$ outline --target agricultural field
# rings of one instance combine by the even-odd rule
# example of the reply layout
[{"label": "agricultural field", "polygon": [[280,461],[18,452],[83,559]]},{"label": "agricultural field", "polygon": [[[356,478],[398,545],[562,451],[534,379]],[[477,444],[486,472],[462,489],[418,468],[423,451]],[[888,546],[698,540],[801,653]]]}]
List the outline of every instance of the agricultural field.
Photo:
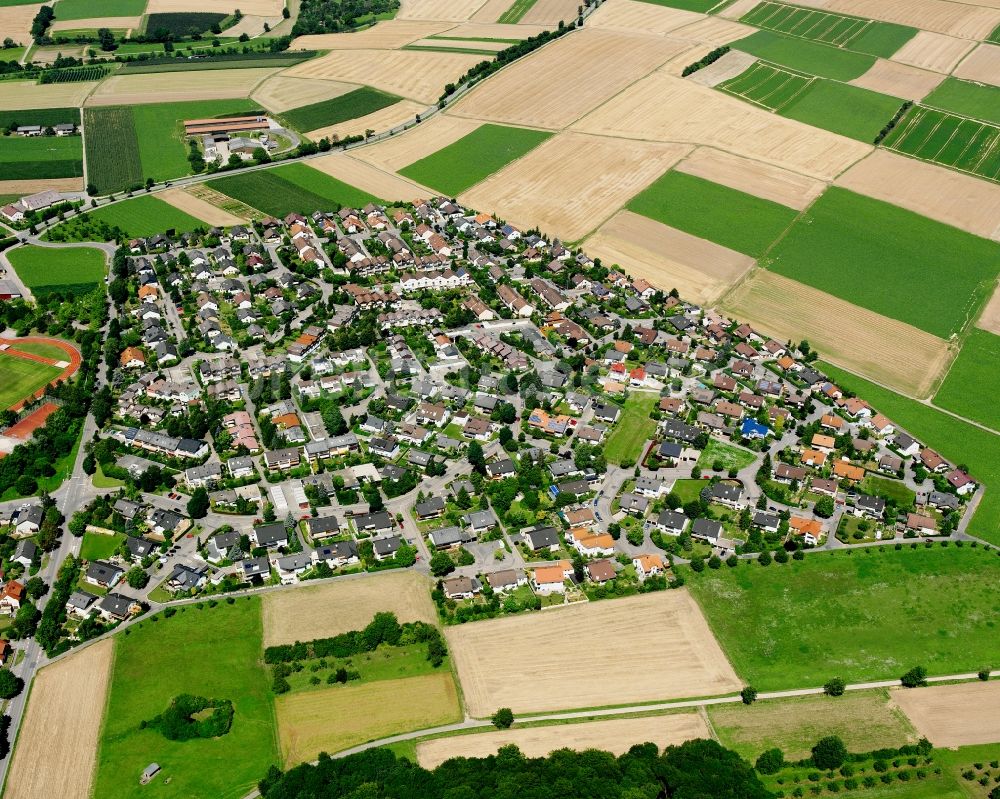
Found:
[{"label": "agricultural field", "polygon": [[[212,796],[233,799],[243,796],[278,757],[269,679],[262,662],[260,598],[246,597],[231,605],[224,602],[215,607],[182,607],[170,619],[160,614],[131,627],[129,635],[116,635],[113,674],[100,745],[97,773],[93,791],[96,796],[144,797],[149,789],[139,785],[137,776],[153,760],[163,768],[153,784],[158,796]],[[177,695],[187,693],[232,701],[236,713],[230,732],[217,738],[170,741],[152,728],[140,729],[139,724],[161,713]]]},{"label": "agricultural field", "polygon": [[[825,193],[770,252],[767,267],[774,271],[891,318],[895,318],[943,338],[962,330],[982,307],[1000,270],[1000,245],[987,241],[905,210],[835,187]],[[878,280],[872,280],[871,265],[878,264]]]},{"label": "agricultural field", "polygon": [[376,197],[387,198],[391,203],[398,200],[409,201],[426,197],[432,194],[430,190],[390,172],[386,172],[370,164],[341,153],[331,153],[309,161],[310,167],[361,191]]},{"label": "agricultural field", "polygon": [[757,61],[741,74],[718,85],[720,90],[770,110],[780,111],[807,90],[816,81],[815,77],[763,61]]},{"label": "agricultural field", "polygon": [[178,13],[156,13],[147,15],[145,23],[145,30],[151,34],[156,34],[161,31],[168,31],[175,39],[209,32],[213,24],[221,23],[229,16],[225,13],[213,12],[182,12]]},{"label": "agricultural field", "polygon": [[[114,641],[106,640],[89,646],[80,652],[43,669],[37,675],[19,734],[6,785],[5,795],[14,799],[35,799],[58,796],[88,796],[95,765],[97,744],[100,733],[113,657]],[[130,782],[138,783],[133,774],[129,775]]]},{"label": "agricultural field", "polygon": [[86,139],[88,182],[96,187],[99,194],[108,194],[139,185],[145,181],[138,146],[138,139],[132,108],[125,106],[101,108],[88,108],[84,110],[84,125],[87,132]]},{"label": "agricultural field", "polygon": [[921,734],[929,739],[934,746],[953,747],[977,744],[994,743],[1000,741],[1000,682],[994,680],[986,683],[981,682],[936,686],[918,691],[895,690],[892,694],[893,698]]},{"label": "agricultural field", "polygon": [[[896,678],[915,665],[923,665],[931,675],[974,671],[996,655],[989,613],[971,613],[968,609],[990,607],[992,587],[1000,576],[1000,557],[981,548],[926,548],[918,542],[898,552],[890,547],[806,555],[805,560],[763,567],[754,562],[694,576],[688,584],[740,677],[760,690],[820,685],[836,675],[850,682]],[[872,397],[873,405],[892,415]],[[933,604],[923,600],[928,596],[938,597]]]},{"label": "agricultural field", "polygon": [[106,264],[103,252],[92,247],[58,248],[47,248],[29,245],[10,250],[6,255],[20,278],[35,295],[70,290],[76,291],[89,290],[104,279]]},{"label": "agricultural field", "polygon": [[0,180],[18,180],[83,177],[83,146],[80,136],[47,136],[33,137],[12,136],[0,138]]},{"label": "agricultural field", "polygon": [[780,110],[781,115],[867,143],[873,142],[879,132],[900,108],[903,99],[860,87],[828,80],[818,80],[813,83],[801,94]]},{"label": "agricultural field", "polygon": [[736,49],[796,71],[840,81],[847,81],[860,77],[876,62],[874,57],[764,30],[755,33],[735,43]]},{"label": "agricultural field", "polygon": [[608,462],[621,465],[629,462],[636,463],[643,454],[643,445],[656,431],[656,423],[650,416],[658,401],[658,396],[651,392],[632,392],[621,410],[621,416],[608,436],[605,446],[605,452]]},{"label": "agricultural field", "polygon": [[963,343],[960,353],[953,363],[945,379],[934,398],[935,405],[1000,431],[1000,408],[992,397],[992,388],[996,383],[998,366],[1000,362],[1000,336],[985,330],[973,328]]},{"label": "agricultural field", "polygon": [[823,736],[836,735],[843,739],[850,752],[862,752],[914,743],[918,737],[905,715],[894,704],[885,690],[850,692],[840,697],[820,695],[774,700],[761,700],[751,708],[741,704],[712,706],[708,708],[709,719],[721,743],[752,762],[765,750],[775,747],[782,748],[787,759],[801,759],[809,756],[812,745]]},{"label": "agricultural field", "polygon": [[110,205],[103,206],[88,212],[87,216],[123,230],[127,237],[145,237],[172,230],[178,233],[189,232],[199,228],[208,228],[207,223],[161,200],[158,196],[146,195],[133,198]]},{"label": "agricultural field", "polygon": [[1000,125],[1000,88],[948,77],[936,90],[924,98],[923,105],[994,123]]},{"label": "agricultural field", "polygon": [[281,115],[288,126],[298,131],[312,131],[370,114],[401,101],[402,97],[365,86],[333,98],[283,111]]},{"label": "agricultural field", "polygon": [[43,126],[54,126],[58,124],[71,122],[78,125],[81,120],[81,113],[78,107],[54,107],[52,108],[24,109],[0,110],[0,129],[16,128],[21,125],[37,124]]},{"label": "agricultural field", "polygon": [[420,621],[436,623],[436,611],[429,594],[430,581],[413,571],[392,571],[357,579],[340,580],[293,590],[269,592],[263,599],[264,647],[328,637],[365,627],[377,612],[385,611],[394,613],[400,622]]},{"label": "agricultural field", "polygon": [[536,0],[514,0],[510,6],[496,21],[502,24],[517,24],[531,8],[535,4]]},{"label": "agricultural field", "polygon": [[109,77],[97,85],[86,101],[88,106],[143,105],[155,100],[161,103],[175,103],[199,101],[242,99],[250,95],[260,83],[276,73],[278,67],[268,67],[268,60],[260,60],[259,66],[235,69],[225,68],[144,73],[121,72]]},{"label": "agricultural field", "polygon": [[668,172],[631,200],[627,206],[629,210],[742,253],[756,257],[762,255],[773,242],[788,228],[797,216],[797,212],[783,205],[756,197],[701,178],[673,170]]},{"label": "agricultural field", "polygon": [[875,21],[867,19],[777,3],[766,0],[741,17],[740,21],[757,27],[818,42],[836,47],[887,58],[898,50],[918,33],[916,28]]},{"label": "agricultural field", "polygon": [[484,124],[458,140],[400,170],[401,174],[417,182],[440,190],[453,197],[464,191],[535,148],[552,135],[548,132],[490,124]]},{"label": "agricultural field", "polygon": [[93,0],[60,0],[57,13],[60,20],[70,20],[93,19],[99,17],[109,17],[140,16],[145,12],[147,0],[101,0],[99,7],[95,7]]},{"label": "agricultural field", "polygon": [[62,368],[18,357],[10,354],[0,353],[0,409],[6,409],[18,404],[61,375]]},{"label": "agricultural field", "polygon": [[[453,626],[446,631],[452,658],[460,678],[469,714],[485,718],[504,705],[512,708],[515,713],[539,712],[630,703],[733,692],[741,685],[689,593],[683,589],[599,602],[579,604],[542,613]],[[621,637],[621,619],[629,618],[630,635]],[[593,642],[613,639],[617,642],[614,648],[595,646]]]},{"label": "agricultural field", "polygon": [[892,61],[879,59],[873,67],[862,76],[850,82],[850,85],[873,91],[885,95],[902,98],[914,102],[920,101],[940,85],[944,80],[944,76]]},{"label": "agricultural field", "polygon": [[721,0],[643,0],[655,4],[692,12],[707,13],[717,6],[721,4]]},{"label": "agricultural field", "polygon": [[884,146],[899,152],[991,180],[1000,182],[1000,126],[917,105],[910,110],[882,142]]}]

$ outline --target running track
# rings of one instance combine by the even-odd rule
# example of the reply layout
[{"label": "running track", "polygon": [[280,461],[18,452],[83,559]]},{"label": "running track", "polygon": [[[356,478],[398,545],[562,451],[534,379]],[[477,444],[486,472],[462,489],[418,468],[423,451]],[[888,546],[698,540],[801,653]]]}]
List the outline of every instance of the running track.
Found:
[{"label": "running track", "polygon": [[59,361],[49,358],[17,349],[17,345],[21,343],[40,343],[54,346],[62,350],[66,357],[61,359],[69,362],[62,372],[49,383],[36,391],[32,396],[22,399],[10,406],[9,410],[19,411],[28,401],[42,397],[47,387],[70,378],[78,371],[82,360],[79,352],[75,347],[64,341],[43,337],[30,337],[10,339],[0,337],[0,345],[8,345],[7,349],[0,351],[4,355],[8,355],[53,366]]}]

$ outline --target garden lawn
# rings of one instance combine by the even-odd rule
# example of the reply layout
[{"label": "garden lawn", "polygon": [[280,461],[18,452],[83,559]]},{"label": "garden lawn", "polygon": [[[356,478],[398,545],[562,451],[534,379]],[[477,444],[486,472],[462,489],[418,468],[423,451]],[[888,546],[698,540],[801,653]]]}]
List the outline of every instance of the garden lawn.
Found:
[{"label": "garden lawn", "polygon": [[817,80],[780,111],[781,115],[867,143],[872,143],[880,131],[899,109],[902,103],[902,99],[866,89],[830,80]]},{"label": "garden lawn", "polygon": [[288,110],[280,115],[292,129],[303,131],[310,131],[364,116],[399,102],[402,98],[398,96],[365,86],[334,98]]},{"label": "garden lawn", "polygon": [[944,338],[963,329],[983,305],[1000,270],[1000,245],[897,207],[838,188],[831,188],[794,222],[790,230],[769,253],[766,268],[886,316],[897,319]]},{"label": "garden lawn", "polygon": [[921,104],[995,123],[1000,125],[1000,87],[965,81],[948,77],[920,103]]},{"label": "garden lawn", "polygon": [[0,174],[5,179],[19,179],[26,180],[48,178],[81,177],[83,173],[83,150],[81,136],[47,136],[31,137],[11,136],[0,138]]},{"label": "garden lawn", "polygon": [[1000,367],[1000,336],[974,327],[965,341],[959,354],[934,398],[935,404],[1000,432],[1000,409],[994,396]]},{"label": "garden lawn", "polygon": [[[159,797],[214,797],[218,799],[238,799],[251,790],[270,765],[278,762],[273,702],[267,673],[262,662],[262,623],[259,597],[240,597],[232,606],[222,600],[216,608],[188,606],[169,619],[160,614],[131,628],[129,634],[116,636],[115,659],[106,713],[100,740],[94,795],[98,797],[146,797],[151,789]],[[138,725],[164,711],[176,696],[183,693],[233,701],[235,715],[229,733],[211,740],[170,741],[153,729],[140,730]],[[151,787],[140,786],[137,777],[150,762],[157,762],[163,770]]]},{"label": "garden lawn", "polygon": [[24,399],[56,378],[62,372],[61,368],[4,354],[0,358],[0,409],[6,409]]},{"label": "garden lawn", "polygon": [[670,491],[680,498],[682,505],[700,498],[701,491],[710,484],[708,481],[699,479],[688,478],[676,480]]},{"label": "garden lawn", "polygon": [[400,170],[401,174],[426,186],[439,189],[451,196],[459,194],[508,164],[516,160],[545,141],[552,133],[491,124],[484,124],[457,141],[428,156],[413,163]]},{"label": "garden lawn", "polygon": [[658,395],[646,392],[633,392],[626,401],[620,416],[608,438],[605,447],[605,454],[609,463],[620,464],[630,461],[634,464],[642,455],[643,444],[655,433],[656,423],[649,415],[659,400]]},{"label": "garden lawn", "polygon": [[735,49],[749,53],[763,59],[794,69],[814,75],[841,81],[849,81],[861,76],[876,62],[874,57],[769,31],[759,31],[732,44]]},{"label": "garden lawn", "polygon": [[95,4],[94,0],[60,0],[56,9],[57,19],[62,20],[87,19],[101,17],[142,16],[145,11],[147,0],[100,0],[100,4]]},{"label": "garden lawn", "polygon": [[863,492],[893,501],[900,510],[913,509],[917,495],[901,481],[876,476],[869,473],[862,482],[860,487]]},{"label": "garden lawn", "polygon": [[759,256],[790,226],[798,214],[795,210],[698,177],[675,171],[669,171],[630,201],[627,208],[634,212],[697,236],[752,256]]},{"label": "garden lawn", "polygon": [[694,574],[687,580],[737,673],[759,691],[818,686],[836,675],[850,682],[896,678],[914,666],[923,665],[932,676],[974,671],[996,659],[996,619],[1000,604],[995,588],[1000,577],[1000,558],[995,551],[968,547],[926,547],[919,541],[916,549],[891,547],[807,554],[804,560],[764,567],[751,560],[736,566]]},{"label": "garden lawn", "polygon": [[87,532],[83,538],[80,553],[82,559],[90,561],[107,559],[114,554],[125,537],[121,534],[109,535]]},{"label": "garden lawn", "polygon": [[754,453],[710,437],[708,444],[698,460],[697,466],[702,469],[712,469],[715,461],[721,461],[723,470],[727,471],[734,468],[740,470],[754,463],[755,459]]},{"label": "garden lawn", "polygon": [[36,294],[71,288],[77,290],[82,287],[91,288],[104,279],[106,265],[104,253],[100,250],[91,247],[49,248],[28,245],[8,251],[7,256],[21,280]]},{"label": "garden lawn", "polygon": [[191,232],[197,228],[207,229],[209,226],[204,222],[186,213],[151,195],[136,197],[125,201],[102,207],[90,212],[88,216],[124,230],[128,237],[146,237],[173,230],[177,233]]},{"label": "garden lawn", "polygon": [[287,166],[218,178],[208,182],[208,186],[267,214],[281,218],[291,212],[308,214],[318,210],[333,211],[342,206],[362,207],[370,202],[384,202],[369,194],[324,174],[304,164],[292,164]]},{"label": "garden lawn", "polygon": [[1000,546],[1000,435],[991,433],[851,374],[824,362],[818,367],[841,388],[856,393],[923,443],[954,463],[967,465],[973,477],[984,484],[986,488],[978,509],[969,526],[968,532]]}]

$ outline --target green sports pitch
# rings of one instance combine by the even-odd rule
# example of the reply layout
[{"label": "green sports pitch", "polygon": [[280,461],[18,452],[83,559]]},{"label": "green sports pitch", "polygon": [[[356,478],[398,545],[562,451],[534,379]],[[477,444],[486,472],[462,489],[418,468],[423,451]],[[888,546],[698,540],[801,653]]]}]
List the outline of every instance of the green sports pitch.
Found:
[{"label": "green sports pitch", "polygon": [[6,409],[19,402],[43,387],[58,376],[62,370],[58,367],[0,352],[0,409]]}]

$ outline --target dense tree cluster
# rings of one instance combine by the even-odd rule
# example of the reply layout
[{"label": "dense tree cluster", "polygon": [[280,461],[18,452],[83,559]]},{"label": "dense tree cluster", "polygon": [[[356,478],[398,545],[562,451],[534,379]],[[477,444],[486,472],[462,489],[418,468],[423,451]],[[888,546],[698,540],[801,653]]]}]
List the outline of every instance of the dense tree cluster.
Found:
[{"label": "dense tree cluster", "polygon": [[399,0],[302,0],[298,18],[293,28],[293,36],[299,36],[308,34],[331,33],[351,29],[364,17],[390,12],[399,8]]},{"label": "dense tree cluster", "polygon": [[[150,728],[158,730],[167,739],[175,741],[216,738],[227,733],[231,727],[234,713],[232,702],[227,699],[212,699],[186,694],[174,698],[169,707],[162,713],[150,720],[140,722],[140,728]],[[212,710],[206,715],[205,710]]]}]

